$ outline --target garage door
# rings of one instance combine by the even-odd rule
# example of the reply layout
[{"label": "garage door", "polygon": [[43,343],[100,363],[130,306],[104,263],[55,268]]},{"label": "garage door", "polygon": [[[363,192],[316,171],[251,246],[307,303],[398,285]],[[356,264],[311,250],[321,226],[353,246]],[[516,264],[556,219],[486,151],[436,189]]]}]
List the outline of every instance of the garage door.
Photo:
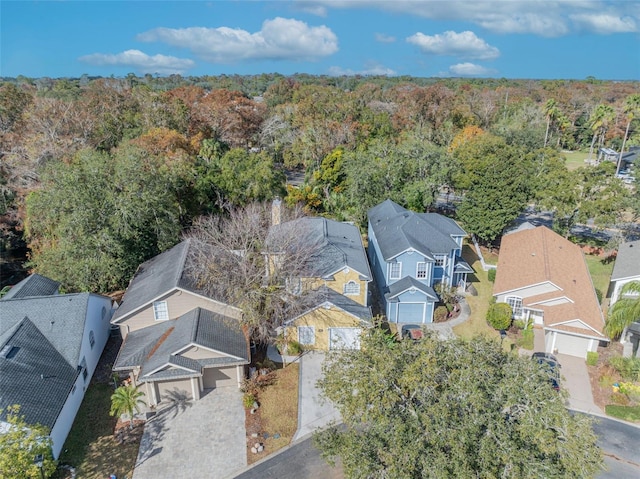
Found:
[{"label": "garage door", "polygon": [[361,328],[329,328],[330,349],[334,350],[337,349],[360,349],[360,340]]},{"label": "garage door", "polygon": [[564,354],[582,358],[586,358],[586,354],[590,341],[589,339],[584,338],[561,333],[557,333],[555,344],[555,348],[559,354]]},{"label": "garage door", "polygon": [[159,395],[161,401],[180,401],[189,399],[193,399],[191,382],[188,378],[183,380],[168,381],[162,382],[157,382]]},{"label": "garage door", "polygon": [[203,369],[203,389],[209,389],[230,386],[237,386],[236,371],[236,367],[218,368],[212,367]]},{"label": "garage door", "polygon": [[398,303],[398,317],[397,322],[402,323],[409,323],[420,324],[424,322],[424,313],[425,303]]}]

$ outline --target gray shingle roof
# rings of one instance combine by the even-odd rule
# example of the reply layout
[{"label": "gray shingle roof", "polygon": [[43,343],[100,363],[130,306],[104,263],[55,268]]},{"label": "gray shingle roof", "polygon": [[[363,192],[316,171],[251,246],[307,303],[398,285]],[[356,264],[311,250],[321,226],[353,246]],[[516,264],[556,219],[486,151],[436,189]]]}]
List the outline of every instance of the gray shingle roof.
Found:
[{"label": "gray shingle roof", "polygon": [[359,230],[356,226],[350,223],[340,222],[319,217],[304,217],[274,226],[270,230],[267,243],[272,250],[277,250],[279,246],[277,239],[284,235],[297,238],[297,244],[304,248],[308,248],[310,255],[307,261],[308,270],[306,274],[310,277],[329,277],[346,266],[360,273],[362,279],[371,280],[371,273]]},{"label": "gray shingle roof", "polygon": [[90,293],[55,295],[39,297],[4,299],[0,302],[0,345],[5,345],[8,335],[12,334],[13,328],[27,316],[57,351],[59,351],[68,364],[75,368],[79,363],[79,357],[86,317]]},{"label": "gray shingle roof", "polygon": [[302,316],[324,304],[329,303],[358,318],[363,321],[370,322],[372,319],[371,309],[358,303],[350,298],[335,291],[325,286],[321,286],[311,297],[314,301],[307,310],[295,318]]},{"label": "gray shingle roof", "polygon": [[388,300],[394,298],[400,294],[412,288],[414,288],[422,292],[434,301],[438,301],[438,297],[434,290],[430,287],[412,277],[408,276],[398,281],[393,283],[388,287],[389,291],[385,296]]},{"label": "gray shingle roof", "polygon": [[208,297],[204,292],[195,286],[194,282],[186,270],[185,266],[191,242],[187,239],[140,265],[130,282],[119,306],[113,316],[112,321],[116,322],[133,312],[155,300],[178,288]]},{"label": "gray shingle roof", "polygon": [[13,299],[37,296],[46,296],[56,294],[59,289],[60,283],[38,274],[32,274],[12,287],[1,300],[9,299]]},{"label": "gray shingle roof", "polygon": [[46,334],[28,317],[24,317],[11,328],[11,332],[0,345],[0,351],[7,346],[17,348],[9,357],[0,357],[0,410],[5,410],[9,406],[16,404],[20,405],[20,414],[24,416],[27,423],[37,423],[52,428],[70,392],[78,373],[77,367],[71,365],[56,349],[49,340]]},{"label": "gray shingle roof", "polygon": [[619,246],[611,278],[611,281],[616,281],[625,278],[636,276],[640,276],[640,240],[627,242]]},{"label": "gray shingle roof", "polygon": [[472,267],[465,261],[460,257],[458,255],[455,259],[454,269],[454,273],[473,273],[474,271]]},{"label": "gray shingle roof", "polygon": [[[231,360],[218,363],[248,364],[250,359],[247,340],[238,320],[221,315],[202,308],[195,308],[177,319],[160,322],[146,328],[128,333],[114,366],[114,370],[128,370],[141,366],[141,381],[157,377],[155,372],[152,377],[148,375],[159,368],[177,366],[199,373],[203,364],[212,364],[206,360],[195,360],[180,356],[175,353],[193,344],[231,356]],[[183,368],[181,374],[188,373]]]},{"label": "gray shingle roof", "polygon": [[368,218],[385,261],[389,261],[401,253],[409,249],[416,250],[429,259],[434,259],[433,254],[447,254],[458,247],[452,236],[466,236],[466,232],[453,220],[436,213],[416,213],[404,208],[389,199],[370,209],[368,213]]}]

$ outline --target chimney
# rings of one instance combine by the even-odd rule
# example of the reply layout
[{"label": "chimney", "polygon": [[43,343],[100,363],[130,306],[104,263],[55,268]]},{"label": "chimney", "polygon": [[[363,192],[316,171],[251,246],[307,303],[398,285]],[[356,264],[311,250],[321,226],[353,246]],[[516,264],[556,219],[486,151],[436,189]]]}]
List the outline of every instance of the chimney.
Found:
[{"label": "chimney", "polygon": [[271,220],[272,226],[279,225],[281,222],[281,199],[277,197],[273,200],[271,214]]}]

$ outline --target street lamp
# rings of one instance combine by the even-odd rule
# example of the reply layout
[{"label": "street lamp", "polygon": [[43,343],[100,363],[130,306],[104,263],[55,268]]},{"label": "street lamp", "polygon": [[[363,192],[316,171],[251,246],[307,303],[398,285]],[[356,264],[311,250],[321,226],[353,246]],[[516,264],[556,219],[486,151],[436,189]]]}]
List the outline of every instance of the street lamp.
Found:
[{"label": "street lamp", "polygon": [[42,454],[39,454],[35,456],[34,460],[34,464],[38,467],[40,471],[41,479],[45,479],[43,467],[44,459]]}]

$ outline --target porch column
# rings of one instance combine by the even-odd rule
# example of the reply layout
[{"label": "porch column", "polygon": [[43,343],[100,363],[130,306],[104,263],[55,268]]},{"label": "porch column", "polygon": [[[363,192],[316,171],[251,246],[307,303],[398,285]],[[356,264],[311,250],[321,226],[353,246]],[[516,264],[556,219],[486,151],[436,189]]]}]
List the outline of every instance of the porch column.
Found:
[{"label": "porch column", "polygon": [[198,378],[192,378],[194,377],[190,378],[190,379],[192,390],[192,396],[195,400],[199,400],[200,398],[200,391]]}]

